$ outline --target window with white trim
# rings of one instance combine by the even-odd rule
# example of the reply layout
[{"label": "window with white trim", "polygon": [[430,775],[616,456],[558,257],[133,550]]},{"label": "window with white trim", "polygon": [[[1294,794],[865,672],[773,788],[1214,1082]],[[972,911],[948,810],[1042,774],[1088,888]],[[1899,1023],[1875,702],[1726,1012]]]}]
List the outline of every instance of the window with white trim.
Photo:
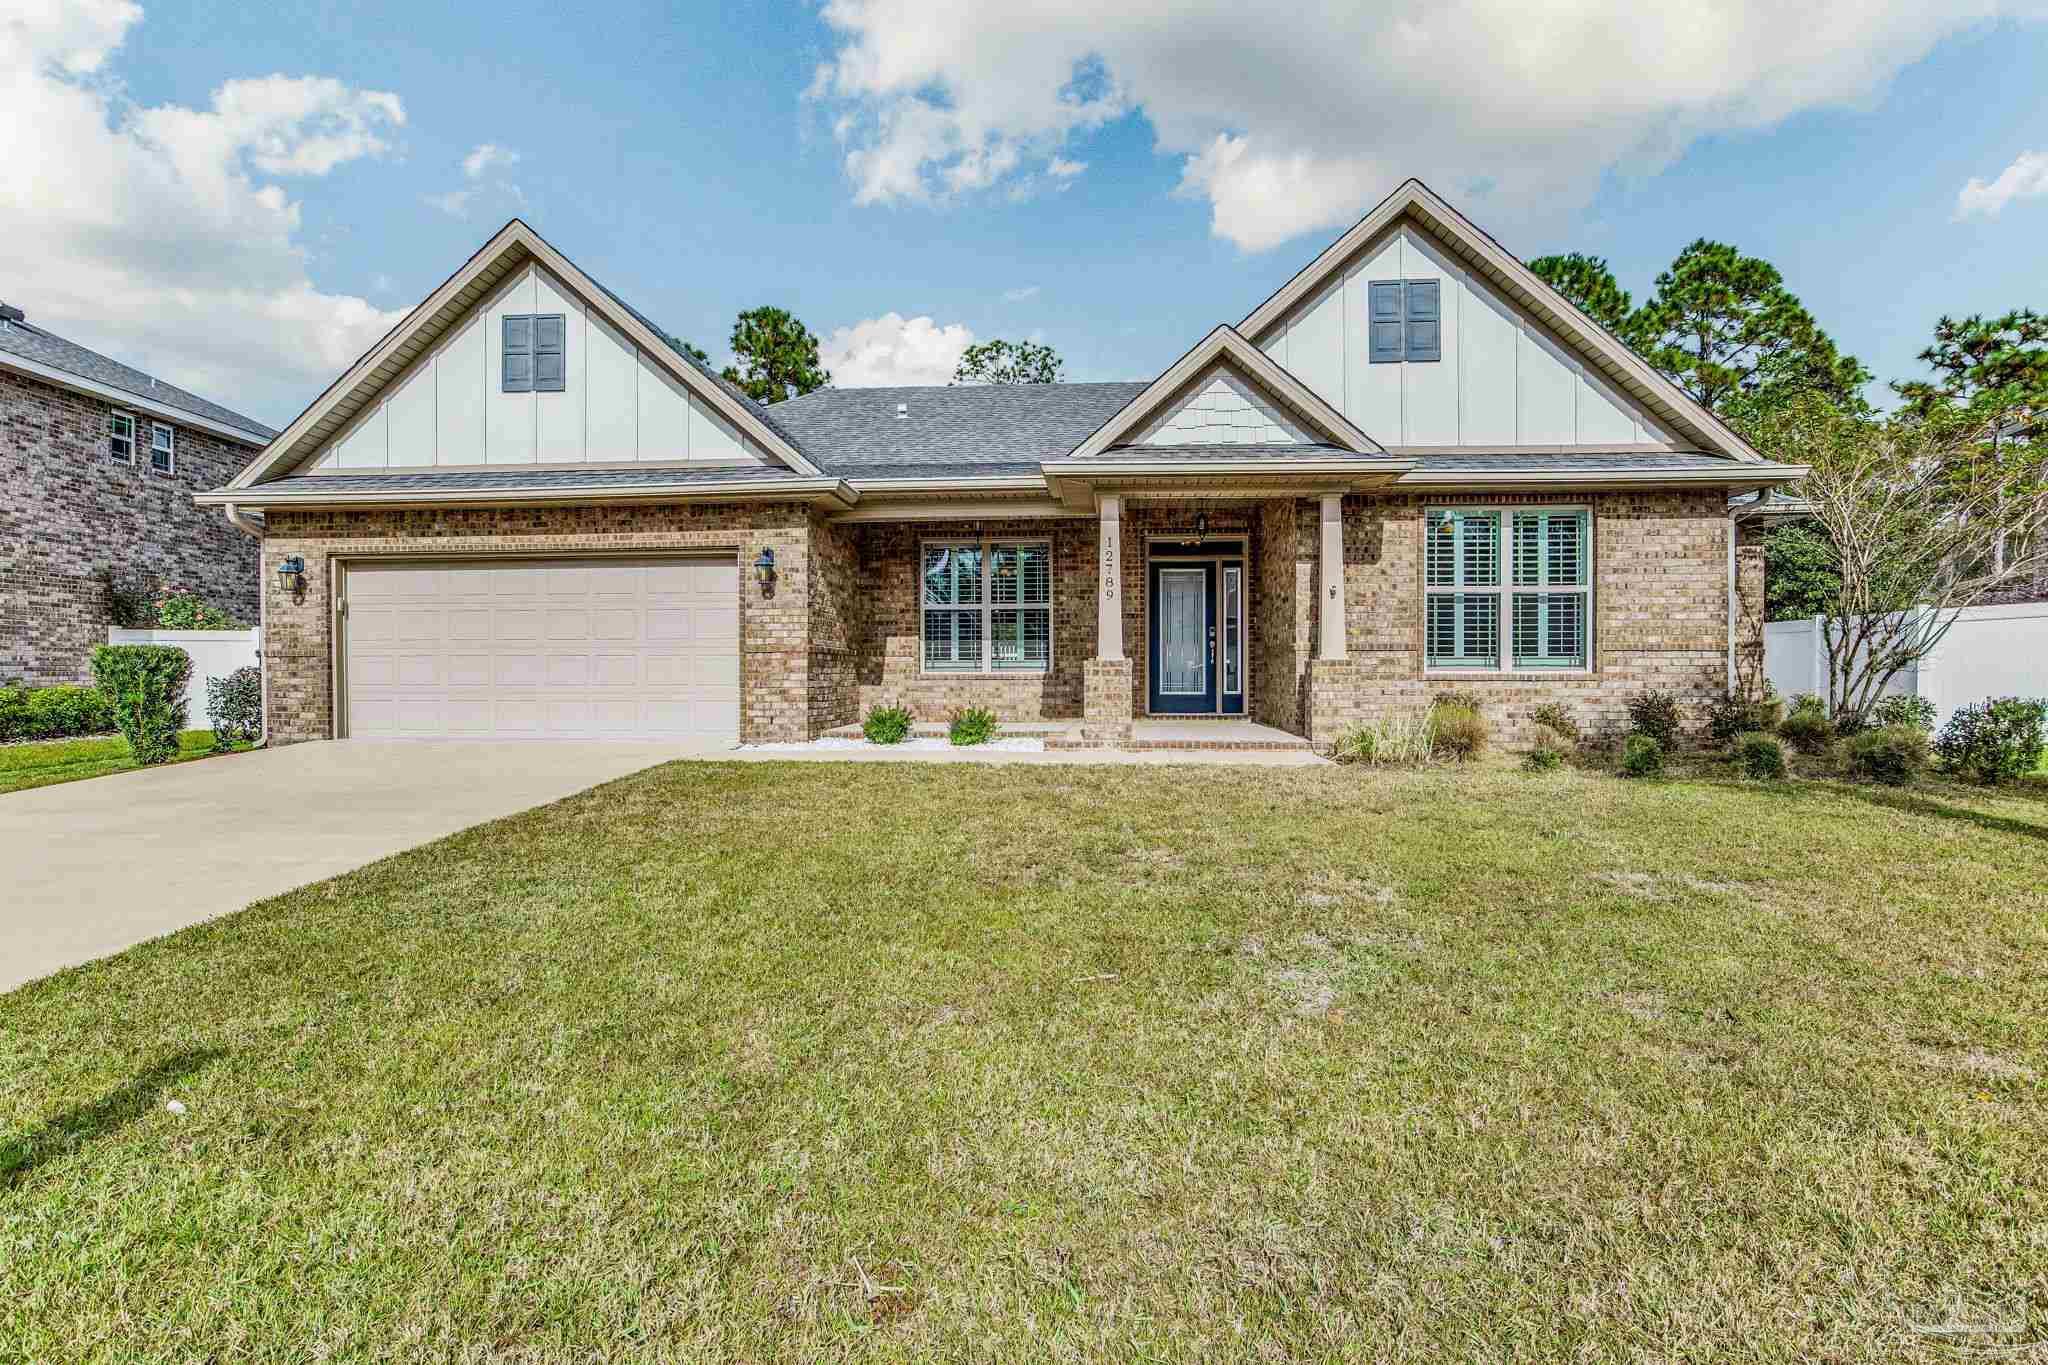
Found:
[{"label": "window with white trim", "polygon": [[128,413],[116,411],[109,414],[109,443],[108,448],[110,457],[121,462],[132,464],[134,459],[135,431],[135,419]]},{"label": "window with white trim", "polygon": [[921,547],[922,668],[929,672],[1045,672],[1049,670],[1051,622],[1049,541],[984,541],[974,542],[928,542]]},{"label": "window with white trim", "polygon": [[164,474],[174,473],[174,430],[170,425],[162,423],[152,423],[150,454],[150,466],[153,471]]},{"label": "window with white trim", "polygon": [[1508,670],[1587,669],[1591,664],[1590,514],[1584,510],[1538,507],[1476,510],[1429,509],[1425,518],[1425,665],[1432,670]]}]

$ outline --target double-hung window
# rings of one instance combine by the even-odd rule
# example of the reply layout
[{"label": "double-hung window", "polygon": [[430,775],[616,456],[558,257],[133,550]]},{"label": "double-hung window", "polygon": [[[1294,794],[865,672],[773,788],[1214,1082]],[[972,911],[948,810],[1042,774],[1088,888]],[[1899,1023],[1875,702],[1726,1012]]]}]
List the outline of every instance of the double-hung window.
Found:
[{"label": "double-hung window", "polygon": [[1425,664],[1430,670],[1585,669],[1591,665],[1590,515],[1582,509],[1529,508],[1472,510],[1430,509],[1425,516]]},{"label": "double-hung window", "polygon": [[134,418],[130,414],[118,411],[110,413],[108,451],[112,459],[126,463],[133,464],[136,432]]},{"label": "double-hung window", "polygon": [[921,596],[923,668],[929,672],[1046,672],[1050,665],[1050,543],[1041,541],[928,542],[922,547]]},{"label": "double-hung window", "polygon": [[150,467],[155,473],[170,474],[174,472],[174,430],[170,425],[162,423],[151,423]]}]

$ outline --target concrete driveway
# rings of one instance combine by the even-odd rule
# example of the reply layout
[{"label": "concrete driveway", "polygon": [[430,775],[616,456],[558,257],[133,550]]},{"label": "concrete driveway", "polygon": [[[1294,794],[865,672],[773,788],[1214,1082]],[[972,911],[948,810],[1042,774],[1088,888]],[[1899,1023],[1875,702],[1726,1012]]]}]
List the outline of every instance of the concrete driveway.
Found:
[{"label": "concrete driveway", "polygon": [[0,949],[0,992],[475,825],[562,798],[592,786],[675,758],[710,754],[673,743],[390,741],[346,741],[302,744],[0,795]]}]

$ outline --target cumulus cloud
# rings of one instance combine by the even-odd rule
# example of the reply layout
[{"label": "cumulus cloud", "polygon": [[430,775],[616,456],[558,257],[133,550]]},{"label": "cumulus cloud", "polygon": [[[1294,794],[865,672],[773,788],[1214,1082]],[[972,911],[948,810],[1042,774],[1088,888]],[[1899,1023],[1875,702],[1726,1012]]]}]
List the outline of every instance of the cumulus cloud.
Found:
[{"label": "cumulus cloud", "polygon": [[1728,0],[1705,22],[1696,6],[1588,0],[1533,16],[1522,0],[1452,0],[1435,6],[1308,6],[1282,24],[1233,0],[1137,0],[1107,8],[1092,0],[1043,0],[1026,7],[959,6],[948,0],[827,0],[822,13],[837,43],[808,88],[830,110],[856,203],[932,202],[1039,175],[1062,179],[1079,172],[1071,144],[1107,123],[1134,114],[1149,121],[1160,151],[1181,161],[1180,193],[1209,203],[1215,233],[1251,251],[1351,220],[1411,173],[1464,200],[1486,197],[1493,220],[1566,212],[1584,203],[1608,174],[1653,174],[1707,132],[1765,128],[1805,110],[1870,101],[1897,72],[1958,30],[1989,19],[2048,15],[2047,0],[1815,0],[1790,22],[1781,0]]},{"label": "cumulus cloud", "polygon": [[407,117],[399,97],[319,77],[270,76],[227,80],[212,92],[208,107],[140,106],[124,98],[106,68],[143,12],[118,0],[16,0],[0,29],[0,206],[10,260],[35,263],[33,273],[6,282],[8,302],[24,307],[32,321],[243,411],[277,423],[348,364],[401,316],[359,297],[320,290],[310,276],[300,210],[280,181],[322,176],[347,163],[384,155]]},{"label": "cumulus cloud", "polygon": [[465,176],[472,180],[480,179],[493,168],[509,168],[517,164],[521,158],[517,151],[491,143],[477,145],[463,160],[462,167]]},{"label": "cumulus cloud", "polygon": [[1958,193],[1954,215],[1960,219],[1975,217],[1996,217],[2011,201],[2048,195],[2048,153],[2030,151],[2022,153],[1994,179],[1988,182],[1973,176]]},{"label": "cumulus cloud", "polygon": [[944,384],[950,381],[961,355],[974,340],[974,333],[962,323],[939,325],[928,315],[908,319],[895,311],[836,329],[820,343],[821,357],[837,387],[861,387]]}]

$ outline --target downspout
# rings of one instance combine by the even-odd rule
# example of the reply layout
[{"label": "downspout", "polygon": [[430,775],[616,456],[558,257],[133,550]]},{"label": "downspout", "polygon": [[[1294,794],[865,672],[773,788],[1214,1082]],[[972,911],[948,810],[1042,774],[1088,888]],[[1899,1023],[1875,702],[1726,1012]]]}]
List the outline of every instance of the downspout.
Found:
[{"label": "downspout", "polygon": [[1729,508],[1727,515],[1728,522],[1726,556],[1727,590],[1726,689],[1730,700],[1736,696],[1736,659],[1738,623],[1737,564],[1736,543],[1739,513],[1737,509]]},{"label": "downspout", "polygon": [[237,529],[255,539],[259,545],[258,586],[259,613],[258,650],[262,733],[261,746],[267,748],[270,735],[267,605],[268,597],[263,575],[261,548],[265,533],[265,524],[241,512],[237,505],[230,503],[223,508],[227,521]]}]

